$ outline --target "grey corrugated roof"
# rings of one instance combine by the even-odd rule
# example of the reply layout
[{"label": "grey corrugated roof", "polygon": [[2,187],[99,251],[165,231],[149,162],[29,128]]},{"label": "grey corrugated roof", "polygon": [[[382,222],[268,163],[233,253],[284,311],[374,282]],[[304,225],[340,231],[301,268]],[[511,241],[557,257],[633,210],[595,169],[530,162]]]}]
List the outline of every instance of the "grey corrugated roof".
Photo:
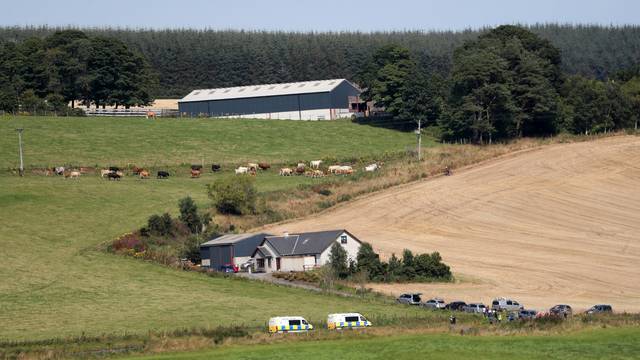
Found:
[{"label": "grey corrugated roof", "polygon": [[201,244],[201,247],[222,245],[226,245],[235,244],[235,243],[253,240],[255,237],[258,244],[266,237],[272,235],[267,233],[246,233],[242,234],[227,234],[217,237],[206,242]]},{"label": "grey corrugated roof", "polygon": [[264,84],[224,88],[206,89],[196,89],[180,100],[178,102],[204,101],[215,100],[245,98],[285,95],[326,92],[331,91],[347,79],[329,79],[327,80],[319,80],[289,83]]},{"label": "grey corrugated roof", "polygon": [[265,241],[281,256],[315,254],[319,254],[326,250],[337,238],[341,234],[346,231],[343,229],[334,230],[315,232],[310,232],[295,234],[291,234],[287,236],[266,236]]}]

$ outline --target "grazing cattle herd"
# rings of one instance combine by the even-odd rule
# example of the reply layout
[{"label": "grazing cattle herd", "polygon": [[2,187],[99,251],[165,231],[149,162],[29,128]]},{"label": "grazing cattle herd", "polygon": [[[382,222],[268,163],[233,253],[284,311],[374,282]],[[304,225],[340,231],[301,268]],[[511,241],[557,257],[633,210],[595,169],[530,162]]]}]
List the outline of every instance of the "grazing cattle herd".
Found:
[{"label": "grazing cattle herd", "polygon": [[[299,162],[294,166],[280,168],[278,174],[281,176],[291,176],[296,175],[317,178],[323,177],[329,175],[352,175],[356,170],[350,165],[333,165],[322,167],[323,160],[313,160],[308,163],[303,162]],[[63,176],[70,179],[78,179],[83,174],[94,173],[94,170],[90,168],[82,168],[69,170],[64,167],[60,166],[45,169],[46,176],[55,175]],[[255,176],[260,172],[266,172],[271,168],[271,164],[264,162],[253,162],[236,167],[234,171],[236,175],[248,175]],[[118,181],[125,177],[125,172],[118,167],[112,166],[98,171],[102,178],[109,180]],[[136,176],[140,179],[149,179],[151,174],[150,170],[135,166],[127,167],[129,175]],[[203,165],[191,165],[190,174],[190,178],[199,178],[202,174]],[[381,169],[381,164],[377,163],[373,163],[364,167],[364,172],[373,172]],[[158,170],[156,179],[166,179],[170,177],[169,171],[165,170]],[[216,173],[223,170],[221,164],[215,163],[211,165],[211,172]],[[95,173],[98,173],[97,168]]]}]

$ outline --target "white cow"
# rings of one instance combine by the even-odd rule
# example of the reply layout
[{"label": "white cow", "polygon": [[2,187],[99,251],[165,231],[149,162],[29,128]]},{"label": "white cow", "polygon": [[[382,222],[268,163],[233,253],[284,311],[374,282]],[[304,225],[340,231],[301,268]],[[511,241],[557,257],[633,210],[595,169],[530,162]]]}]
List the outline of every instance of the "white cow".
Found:
[{"label": "white cow", "polygon": [[259,166],[257,163],[248,163],[247,166],[249,170],[257,171],[257,170]]},{"label": "white cow", "polygon": [[79,178],[81,175],[82,174],[78,171],[71,171],[69,175],[69,178],[72,179],[79,179]]},{"label": "white cow", "polygon": [[365,171],[369,172],[373,172],[379,169],[379,165],[375,163],[373,164],[371,164],[365,167]]},{"label": "white cow", "polygon": [[340,165],[332,165],[328,167],[328,172],[330,173],[334,173],[338,171],[341,167]]},{"label": "white cow", "polygon": [[313,168],[318,169],[320,166],[322,162],[322,160],[312,160],[314,161],[310,161],[310,167]]},{"label": "white cow", "polygon": [[110,172],[111,174],[111,170],[105,169],[103,169],[100,171],[101,177],[105,178],[103,177],[106,177]]},{"label": "white cow", "polygon": [[289,168],[281,168],[279,174],[282,176],[291,176],[293,172],[293,170]]},{"label": "white cow", "polygon": [[235,174],[247,174],[250,168],[241,166],[236,169],[235,170]]}]

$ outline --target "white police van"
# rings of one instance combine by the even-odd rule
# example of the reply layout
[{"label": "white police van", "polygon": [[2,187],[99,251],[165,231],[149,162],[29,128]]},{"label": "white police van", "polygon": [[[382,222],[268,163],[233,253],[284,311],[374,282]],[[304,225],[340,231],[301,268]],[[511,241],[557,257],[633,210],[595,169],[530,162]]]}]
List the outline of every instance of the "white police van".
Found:
[{"label": "white police van", "polygon": [[298,316],[284,316],[282,317],[274,317],[270,318],[269,323],[268,329],[270,333],[277,333],[300,332],[305,332],[315,328],[302,317]]},{"label": "white police van", "polygon": [[338,330],[348,328],[352,329],[359,328],[364,328],[372,326],[371,322],[370,322],[362,315],[358,313],[338,313],[334,314],[328,314],[327,325],[328,329],[336,329]]}]

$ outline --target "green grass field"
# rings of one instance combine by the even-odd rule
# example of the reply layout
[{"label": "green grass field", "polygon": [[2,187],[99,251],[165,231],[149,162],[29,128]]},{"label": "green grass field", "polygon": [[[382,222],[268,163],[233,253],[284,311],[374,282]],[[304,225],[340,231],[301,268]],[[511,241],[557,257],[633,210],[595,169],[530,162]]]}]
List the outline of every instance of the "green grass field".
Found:
[{"label": "green grass field", "polygon": [[563,359],[637,359],[640,355],[640,328],[607,328],[559,335],[497,336],[463,336],[444,334],[405,335],[384,337],[369,337],[364,335],[362,339],[354,339],[351,335],[347,339],[324,341],[304,341],[270,345],[245,345],[225,346],[212,350],[187,353],[174,353],[154,356],[136,357],[136,359],[178,359],[187,360],[210,359],[249,359],[383,359],[472,359],[476,360],[491,359]]},{"label": "green grass field", "polygon": [[[147,167],[163,165],[168,166],[195,163],[236,163],[251,161],[266,161],[282,163],[331,157],[340,158],[366,156],[379,153],[401,151],[415,144],[415,136],[411,134],[354,124],[349,121],[287,121],[200,119],[162,119],[89,117],[85,118],[39,117],[0,117],[0,168],[14,168],[18,166],[17,153],[17,137],[14,128],[24,127],[25,155],[26,167],[41,167],[65,164],[88,166],[100,166],[133,164]],[[426,141],[423,146],[429,146],[434,142]]]},{"label": "green grass field", "polygon": [[[200,274],[181,272],[138,260],[102,253],[97,247],[123,233],[143,225],[149,215],[168,211],[175,214],[177,201],[190,194],[202,207],[208,205],[204,186],[218,176],[231,176],[207,173],[200,179],[174,177],[163,181],[152,179],[143,181],[128,177],[119,182],[109,182],[91,174],[76,180],[30,174],[21,179],[4,170],[0,175],[0,243],[3,249],[0,270],[0,340],[38,339],[86,334],[117,333],[234,324],[261,325],[272,315],[291,313],[293,303],[295,312],[316,320],[324,319],[327,313],[338,311],[358,311],[370,315],[425,315],[415,309],[327,296],[301,290],[209,277]],[[3,169],[15,166],[17,138],[13,129],[18,126],[25,126],[26,164],[95,163],[177,163],[196,161],[202,151],[216,159],[237,160],[262,155],[262,159],[293,159],[399,150],[413,140],[413,136],[344,122],[307,122],[271,121],[164,120],[85,118],[19,118],[10,120],[5,117],[0,119],[0,162]],[[283,189],[316,180],[302,177],[286,178],[263,174],[257,178],[258,190],[265,191]]]}]

